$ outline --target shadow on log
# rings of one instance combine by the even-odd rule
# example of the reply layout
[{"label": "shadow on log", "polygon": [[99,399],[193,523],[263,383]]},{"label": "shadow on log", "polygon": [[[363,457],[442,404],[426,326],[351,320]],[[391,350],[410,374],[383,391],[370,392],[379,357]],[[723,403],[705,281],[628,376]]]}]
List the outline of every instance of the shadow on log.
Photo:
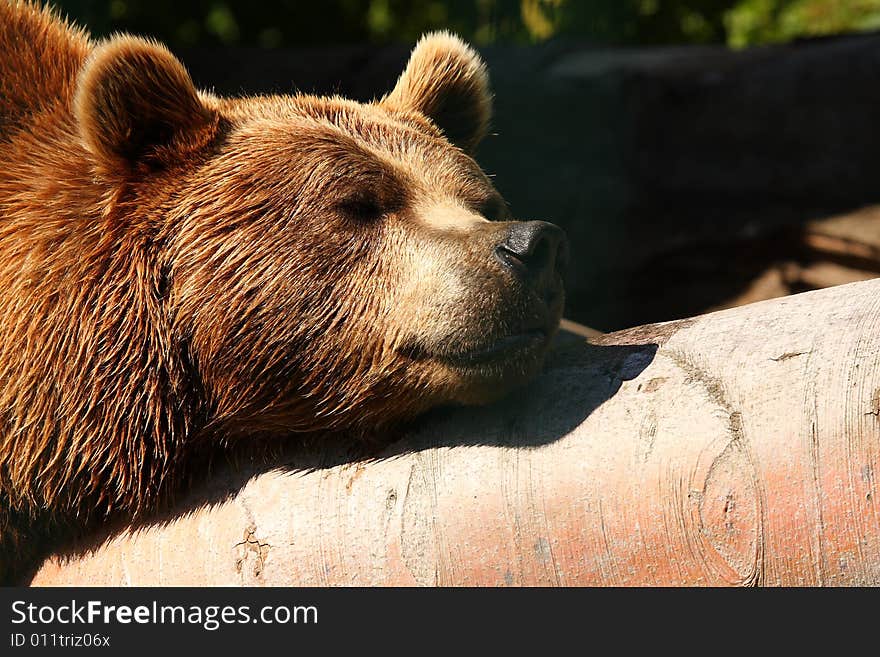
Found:
[{"label": "shadow on log", "polygon": [[373,459],[294,472],[290,464],[265,472],[226,473],[164,521],[118,534],[84,556],[50,558],[32,582],[43,585],[880,585],[880,514],[876,501],[880,453],[880,279],[797,295],[671,323],[653,325],[589,339],[564,333],[542,377],[500,404],[482,409],[453,409],[431,414],[407,437]]}]

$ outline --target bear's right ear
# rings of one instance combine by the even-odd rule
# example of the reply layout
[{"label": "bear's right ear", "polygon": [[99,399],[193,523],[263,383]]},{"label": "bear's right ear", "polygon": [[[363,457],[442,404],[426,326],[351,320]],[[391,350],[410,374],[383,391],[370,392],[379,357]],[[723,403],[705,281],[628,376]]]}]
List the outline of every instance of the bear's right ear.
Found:
[{"label": "bear's right ear", "polygon": [[104,170],[125,172],[138,165],[156,167],[203,146],[215,135],[218,123],[216,112],[205,106],[184,66],[164,47],[156,43],[135,37],[122,35],[114,38],[95,48],[80,74],[74,100],[74,111],[81,137]]},{"label": "bear's right ear", "polygon": [[487,132],[492,112],[492,98],[486,66],[476,51],[450,32],[435,32],[423,36],[414,48],[407,65],[392,91],[379,102],[387,107],[418,111],[432,120],[452,143],[472,153]]}]

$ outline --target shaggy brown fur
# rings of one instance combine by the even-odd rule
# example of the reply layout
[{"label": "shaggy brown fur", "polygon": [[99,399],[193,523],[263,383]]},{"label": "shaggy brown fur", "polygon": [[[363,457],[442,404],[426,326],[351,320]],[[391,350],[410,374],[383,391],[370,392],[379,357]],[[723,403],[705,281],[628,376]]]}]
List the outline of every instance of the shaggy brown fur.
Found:
[{"label": "shaggy brown fur", "polygon": [[450,34],[432,35],[420,41],[394,90],[386,98],[365,105],[334,97],[286,96],[221,99],[195,89],[184,67],[156,42],[123,35],[97,45],[49,11],[24,2],[0,0],[0,577],[12,582],[52,536],[52,543],[112,517],[130,519],[152,512],[197,472],[194,463],[216,446],[258,436],[338,431],[365,435],[406,420],[439,403],[486,403],[536,371],[562,310],[559,268],[552,264],[527,280],[495,252],[513,228],[506,220],[505,205],[469,154],[486,132],[491,107],[487,73],[476,53]]}]

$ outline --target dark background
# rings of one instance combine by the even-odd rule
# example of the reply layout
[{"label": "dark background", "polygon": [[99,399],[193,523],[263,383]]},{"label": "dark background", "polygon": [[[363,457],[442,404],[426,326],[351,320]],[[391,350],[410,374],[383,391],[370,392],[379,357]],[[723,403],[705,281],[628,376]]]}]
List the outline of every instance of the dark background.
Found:
[{"label": "dark background", "polygon": [[54,3],[72,18],[89,25],[94,33],[103,35],[116,30],[152,33],[173,47],[237,45],[265,47],[411,42],[428,29],[451,29],[479,45],[498,43],[528,44],[561,38],[610,44],[726,43],[733,47],[788,41],[795,38],[880,28],[880,0],[450,0],[190,0],[62,0]]},{"label": "dark background", "polygon": [[880,36],[880,0],[464,0],[453,2],[387,0],[279,1],[70,0],[56,3],[61,11],[99,36],[120,30],[152,35],[172,47],[190,69],[198,85],[223,93],[288,92],[339,93],[366,101],[390,89],[418,35],[430,29],[450,28],[478,46],[489,65],[496,97],[494,130],[477,155],[519,218],[552,220],[567,229],[574,249],[567,316],[603,330],[680,317],[757,300],[880,275],[880,184],[880,135],[874,126],[880,107]]}]

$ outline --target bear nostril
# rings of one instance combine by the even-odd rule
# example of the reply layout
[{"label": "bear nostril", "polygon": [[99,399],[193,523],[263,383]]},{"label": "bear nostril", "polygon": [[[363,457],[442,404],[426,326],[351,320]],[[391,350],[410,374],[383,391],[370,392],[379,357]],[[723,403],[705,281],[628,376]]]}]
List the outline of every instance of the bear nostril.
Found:
[{"label": "bear nostril", "polygon": [[541,277],[548,273],[562,273],[567,265],[568,255],[568,246],[564,232],[557,226],[547,222],[533,221],[513,223],[506,238],[496,249],[496,255],[503,264],[522,275]]},{"label": "bear nostril", "polygon": [[526,271],[526,265],[524,260],[514,251],[508,248],[504,243],[496,247],[495,252],[496,258],[504,265],[509,268],[524,274]]}]

